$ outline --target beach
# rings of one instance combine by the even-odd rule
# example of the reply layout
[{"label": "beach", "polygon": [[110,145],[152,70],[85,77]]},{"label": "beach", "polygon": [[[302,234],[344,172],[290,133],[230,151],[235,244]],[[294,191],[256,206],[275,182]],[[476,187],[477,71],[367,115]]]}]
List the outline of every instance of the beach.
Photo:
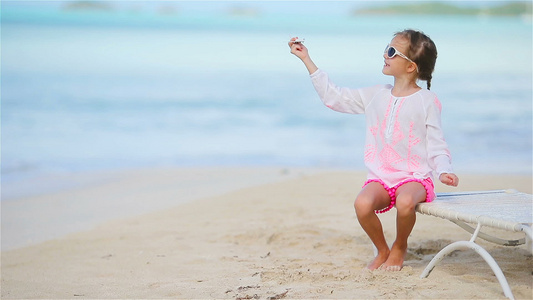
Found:
[{"label": "beach", "polygon": [[[294,35],[304,39],[316,63],[340,86],[356,88],[392,83],[395,78],[383,75],[384,49],[396,32],[409,28],[425,31],[438,46],[438,59],[430,86],[442,104],[442,125],[460,184],[456,189],[436,183],[436,192],[512,189],[532,194],[532,10],[510,16],[491,16],[482,4],[475,14],[403,15],[353,14],[377,1],[260,1],[161,1],[111,1],[67,4],[63,1],[2,1],[1,299],[403,299],[504,299],[504,294],[494,274],[481,257],[472,251],[457,251],[438,265],[427,279],[419,279],[422,270],[439,250],[454,241],[470,239],[470,234],[449,221],[420,215],[411,236],[405,266],[400,272],[364,271],[365,266],[374,258],[372,244],[356,220],[353,202],[365,180],[366,116],[336,113],[322,104],[302,63],[290,53],[287,43]],[[517,299],[533,299],[532,257],[525,247],[506,248],[479,241],[499,263]],[[395,210],[380,216],[389,244],[395,238]],[[503,238],[510,233],[487,230]]]},{"label": "beach", "polygon": [[[60,191],[28,196],[2,203],[2,299],[62,298],[67,299],[155,298],[186,299],[367,299],[383,298],[408,299],[414,298],[505,299],[497,279],[482,258],[472,251],[456,251],[437,266],[427,279],[419,279],[420,274],[431,258],[442,248],[453,241],[469,239],[469,234],[451,222],[429,216],[417,215],[417,222],[409,240],[408,256],[401,272],[369,271],[363,269],[373,256],[371,243],[357,222],[353,209],[353,201],[365,179],[365,172],[353,170],[278,168],[233,168],[150,169],[120,172],[105,176],[100,173],[93,174],[98,180],[84,180],[90,183]],[[517,299],[531,299],[533,284],[532,277],[533,259],[525,247],[506,248],[480,240],[479,244],[486,248],[500,265]],[[459,174],[461,180],[458,189],[436,184],[437,192],[464,191],[513,188],[531,194],[531,175]],[[60,228],[73,226],[73,219],[86,225],[83,229],[57,236],[46,235],[43,242],[12,241],[10,250],[6,226],[11,214],[38,229],[54,223]],[[387,240],[392,244],[395,234],[395,209],[381,216]],[[27,203],[41,203],[40,213],[31,206],[9,206],[14,202]],[[65,208],[60,207],[67,199],[89,203]],[[107,211],[107,216],[99,220],[90,215]],[[136,211],[122,212],[134,204],[141,206]],[[488,229],[493,233],[509,237],[509,233]],[[45,207],[54,207],[56,213],[47,214]]]}]

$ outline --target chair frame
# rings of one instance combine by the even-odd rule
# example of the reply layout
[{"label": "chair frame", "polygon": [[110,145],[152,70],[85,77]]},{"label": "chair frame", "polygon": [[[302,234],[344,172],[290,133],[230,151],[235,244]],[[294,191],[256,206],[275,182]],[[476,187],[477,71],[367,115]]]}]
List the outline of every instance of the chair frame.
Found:
[{"label": "chair frame", "polygon": [[[470,240],[466,241],[457,241],[445,247],[435,255],[426,267],[419,278],[427,278],[437,264],[453,251],[460,250],[473,250],[481,256],[491,268],[498,280],[506,297],[514,299],[511,289],[504,274],[495,260],[485,249],[475,242],[478,237],[496,244],[506,246],[517,246],[526,244],[529,251],[533,254],[533,237],[531,228],[532,218],[530,214],[524,224],[523,221],[495,219],[492,215],[478,215],[471,213],[458,212],[448,208],[439,208],[439,200],[444,200],[448,197],[459,197],[473,201],[480,196],[485,197],[489,194],[489,197],[503,197],[511,195],[524,198],[526,202],[530,202],[533,208],[533,195],[521,193],[514,190],[495,190],[493,191],[484,191],[464,193],[443,193],[437,194],[437,199],[431,203],[421,203],[417,205],[416,210],[419,213],[442,218],[451,221],[472,234]],[[483,226],[487,226],[515,232],[523,232],[525,237],[518,240],[507,240],[498,238],[484,233],[480,231]],[[476,224],[475,228],[466,223]]]}]

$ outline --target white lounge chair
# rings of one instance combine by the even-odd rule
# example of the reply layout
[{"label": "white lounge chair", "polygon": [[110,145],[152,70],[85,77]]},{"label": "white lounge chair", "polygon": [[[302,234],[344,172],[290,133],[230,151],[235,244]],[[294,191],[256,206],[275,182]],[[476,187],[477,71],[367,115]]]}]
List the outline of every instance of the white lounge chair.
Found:
[{"label": "white lounge chair", "polygon": [[[510,299],[514,298],[508,283],[501,269],[492,256],[483,248],[474,242],[478,237],[497,244],[508,246],[517,246],[525,243],[533,255],[532,239],[533,205],[533,195],[510,190],[489,191],[458,193],[439,193],[434,201],[430,203],[419,203],[415,210],[420,213],[450,220],[471,233],[473,237],[468,241],[457,241],[447,246],[437,253],[421,274],[420,278],[426,278],[437,264],[446,256],[455,250],[464,249],[471,249],[475,251],[489,264],[503,289],[504,295]],[[482,225],[514,232],[525,232],[525,238],[518,240],[505,240],[480,232]],[[472,227],[465,223],[475,224],[476,228]]]}]

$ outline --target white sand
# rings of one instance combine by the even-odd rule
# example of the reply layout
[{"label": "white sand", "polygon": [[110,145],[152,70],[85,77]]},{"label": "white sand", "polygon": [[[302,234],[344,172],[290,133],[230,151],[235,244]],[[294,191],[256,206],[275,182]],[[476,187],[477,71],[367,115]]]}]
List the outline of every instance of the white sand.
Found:
[{"label": "white sand", "polygon": [[311,175],[316,170],[295,170],[290,172],[286,169],[266,168],[197,168],[130,170],[69,174],[57,174],[52,176],[38,177],[14,183],[2,183],[2,251],[30,245],[82,230],[87,230],[105,221],[132,216],[165,209],[197,199],[212,196],[245,187],[288,179],[303,171]]},{"label": "white sand", "polygon": [[[153,200],[163,209],[156,211],[147,204],[132,215],[146,209],[154,212],[105,222],[96,227],[38,244],[2,252],[2,298],[164,298],[285,299],[422,298],[484,298],[504,298],[500,285],[486,263],[472,251],[460,251],[447,258],[424,280],[418,276],[435,253],[450,242],[469,238],[469,234],[450,222],[432,217],[419,215],[411,237],[405,266],[401,272],[362,271],[373,255],[371,243],[355,219],[352,203],[364,180],[364,173],[344,171],[331,172],[278,170],[253,172],[258,177],[249,181],[251,175],[241,170],[225,169],[220,177],[220,170],[206,171],[191,185],[202,199],[191,201],[194,197],[185,193],[188,184],[179,180],[183,170],[153,170],[123,176],[122,180],[99,184],[55,194],[16,200],[34,204],[40,202],[42,209],[64,203],[70,194],[71,211],[79,213],[92,206],[114,210],[124,205]],[[480,241],[499,263],[509,282],[516,299],[532,299],[533,277],[533,261],[525,247],[506,248]],[[437,185],[437,192],[512,188],[531,193],[531,176],[461,175],[460,189]],[[39,224],[67,222],[75,218],[67,217],[54,221],[34,211],[28,214],[24,207],[19,207],[17,217]],[[381,216],[388,240],[392,242],[395,234],[395,210]],[[218,196],[202,195],[202,190],[209,190],[220,182]],[[2,240],[4,240],[4,219],[7,213],[2,202]],[[235,186],[220,178],[225,178],[231,182],[240,177],[243,182]],[[182,203],[186,197],[188,202],[169,208],[169,203]],[[123,199],[136,198],[132,203]],[[491,230],[501,235],[509,233]],[[78,207],[78,201],[86,203]]]}]

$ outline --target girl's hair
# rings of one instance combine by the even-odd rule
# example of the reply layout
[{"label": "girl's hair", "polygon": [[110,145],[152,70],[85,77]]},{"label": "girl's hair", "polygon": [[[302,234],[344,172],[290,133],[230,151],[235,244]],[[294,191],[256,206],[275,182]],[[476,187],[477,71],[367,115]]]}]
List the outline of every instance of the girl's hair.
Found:
[{"label": "girl's hair", "polygon": [[418,65],[418,79],[425,80],[427,83],[427,89],[429,90],[431,86],[432,73],[433,73],[437,57],[437,50],[433,41],[426,35],[422,32],[410,29],[407,29],[403,31],[395,33],[394,36],[399,36],[405,38],[409,43],[409,49],[406,55]]}]

